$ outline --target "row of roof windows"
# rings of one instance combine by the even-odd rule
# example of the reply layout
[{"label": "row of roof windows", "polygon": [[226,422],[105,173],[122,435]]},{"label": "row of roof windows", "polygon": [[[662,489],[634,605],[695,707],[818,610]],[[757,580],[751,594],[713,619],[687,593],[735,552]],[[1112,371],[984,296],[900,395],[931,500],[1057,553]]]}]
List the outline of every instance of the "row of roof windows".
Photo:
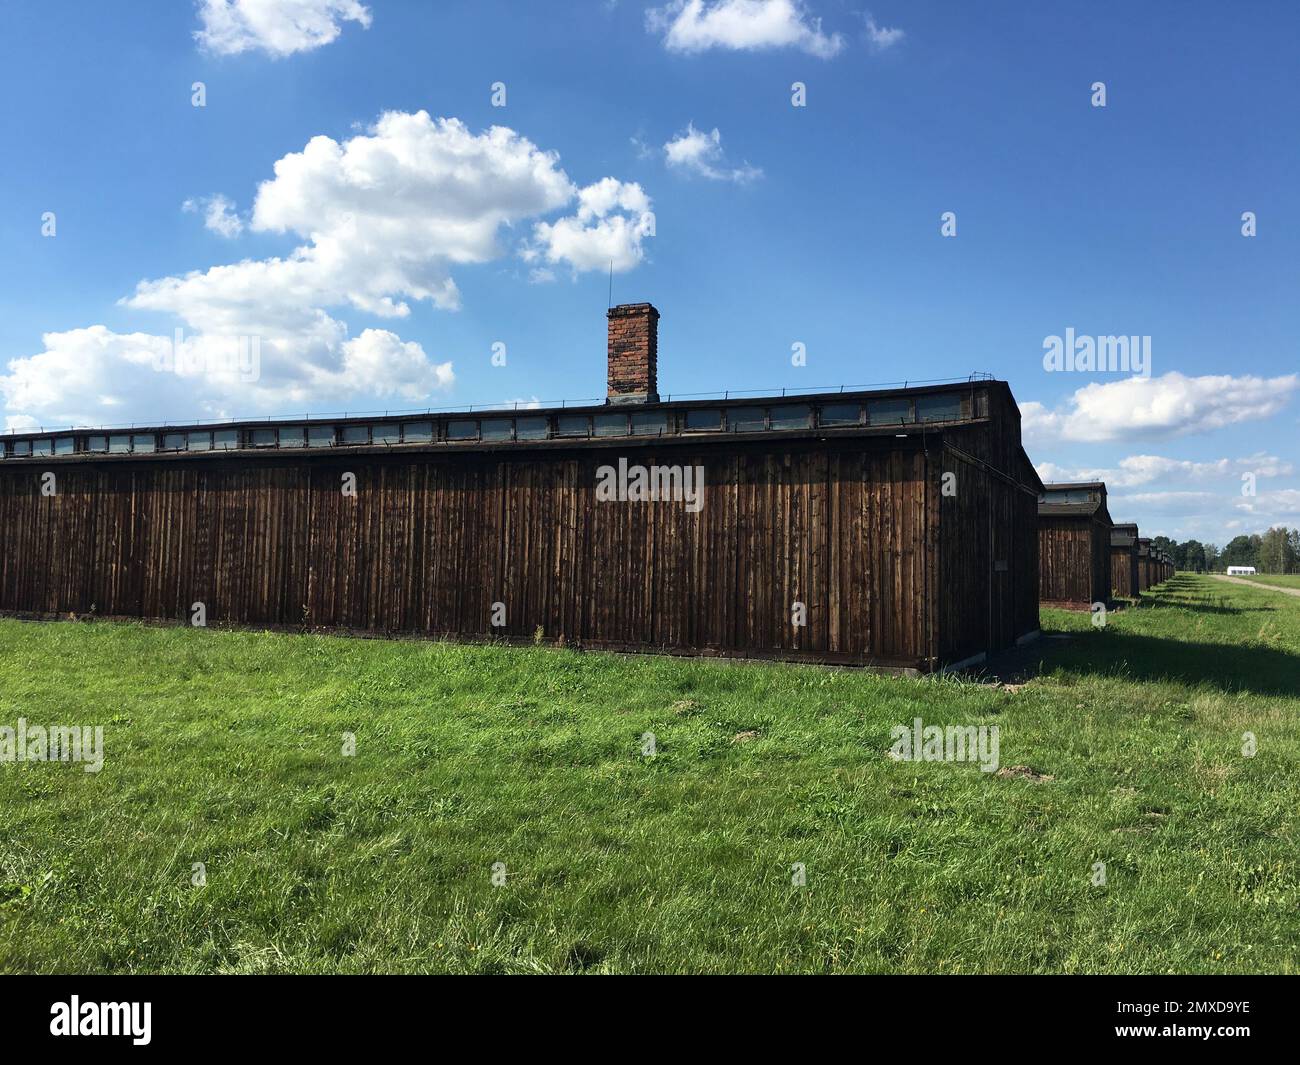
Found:
[{"label": "row of roof windows", "polygon": [[969,416],[969,398],[960,392],[853,402],[652,410],[611,410],[601,413],[463,417],[397,422],[293,425],[244,428],[163,431],[159,433],[92,433],[0,442],[0,458],[48,457],[87,453],[111,454],[279,448],[315,448],[341,446],[417,444],[472,441],[515,441],[673,435],[685,433],[761,432],[826,427],[874,426],[958,420]]},{"label": "row of roof windows", "polygon": [[1098,501],[1099,489],[1055,489],[1049,487],[1039,494],[1039,502],[1055,504],[1070,503],[1088,503]]}]

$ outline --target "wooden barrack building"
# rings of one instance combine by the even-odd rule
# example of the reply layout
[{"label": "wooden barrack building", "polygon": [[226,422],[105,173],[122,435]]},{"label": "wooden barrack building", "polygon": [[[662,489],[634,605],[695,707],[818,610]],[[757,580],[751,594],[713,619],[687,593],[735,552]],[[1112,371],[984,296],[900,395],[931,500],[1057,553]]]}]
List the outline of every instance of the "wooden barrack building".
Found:
[{"label": "wooden barrack building", "polygon": [[1103,482],[1047,483],[1039,497],[1038,511],[1040,560],[1040,600],[1043,604],[1072,609],[1090,609],[1093,603],[1110,601],[1111,575],[1111,519],[1107,508],[1106,487]]},{"label": "wooden barrack building", "polygon": [[1138,597],[1138,526],[1134,523],[1117,523],[1111,529],[1111,589],[1113,597],[1130,599]]},{"label": "wooden barrack building", "polygon": [[1157,582],[1153,580],[1153,559],[1152,554],[1153,550],[1150,538],[1139,537],[1137,541],[1138,551],[1138,592],[1145,591]]},{"label": "wooden barrack building", "polygon": [[0,440],[0,610],[31,616],[95,616],[190,620],[201,603],[209,624],[532,640],[534,635],[583,647],[805,659],[930,670],[1011,646],[1038,631],[1038,479],[1021,445],[1019,409],[1005,382],[983,379],[949,385],[764,398],[670,401],[657,395],[658,312],[647,303],[610,309],[606,403],[529,410],[235,422],[11,434]]}]

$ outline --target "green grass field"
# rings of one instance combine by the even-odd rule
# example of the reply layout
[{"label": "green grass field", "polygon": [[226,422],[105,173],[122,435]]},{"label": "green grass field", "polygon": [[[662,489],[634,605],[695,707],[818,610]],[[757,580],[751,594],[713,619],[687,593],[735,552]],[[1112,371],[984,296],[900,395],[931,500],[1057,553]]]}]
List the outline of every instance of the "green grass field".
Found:
[{"label": "green grass field", "polygon": [[1292,574],[1263,574],[1246,576],[1243,579],[1256,583],[1279,587],[1300,589],[1300,575]]},{"label": "green grass field", "polygon": [[[494,647],[85,623],[0,623],[0,724],[104,724],[106,760],[98,775],[72,764],[0,763],[0,970],[53,972],[1249,972],[1300,971],[1300,600],[1272,591],[1182,575],[1096,631],[1087,616],[1044,611],[1043,669],[1022,687],[949,679],[906,680],[846,670]],[[920,717],[928,724],[998,724],[1002,765],[1035,773],[983,774],[976,765],[890,760],[890,727]],[[1244,732],[1258,737],[1255,757],[1242,756]],[[657,757],[642,755],[644,733],[657,737]],[[356,755],[343,757],[344,732],[356,733]],[[806,886],[791,884],[796,862],[806,867]],[[1093,886],[1095,862],[1105,862],[1106,884]],[[496,862],[505,863],[505,886],[492,884]],[[199,861],[207,883],[191,883]]]}]

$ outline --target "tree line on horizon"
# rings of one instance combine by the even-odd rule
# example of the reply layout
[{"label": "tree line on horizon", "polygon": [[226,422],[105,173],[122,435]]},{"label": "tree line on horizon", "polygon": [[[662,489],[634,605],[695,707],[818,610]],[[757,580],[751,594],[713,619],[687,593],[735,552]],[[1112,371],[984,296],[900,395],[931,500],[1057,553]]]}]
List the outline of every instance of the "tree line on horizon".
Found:
[{"label": "tree line on horizon", "polygon": [[1283,574],[1300,572],[1300,530],[1277,526],[1262,534],[1238,535],[1221,548],[1213,543],[1203,543],[1194,539],[1179,544],[1166,536],[1153,537],[1153,544],[1167,552],[1174,560],[1176,568],[1181,571],[1200,572],[1220,571],[1229,566],[1253,566],[1261,573]]}]

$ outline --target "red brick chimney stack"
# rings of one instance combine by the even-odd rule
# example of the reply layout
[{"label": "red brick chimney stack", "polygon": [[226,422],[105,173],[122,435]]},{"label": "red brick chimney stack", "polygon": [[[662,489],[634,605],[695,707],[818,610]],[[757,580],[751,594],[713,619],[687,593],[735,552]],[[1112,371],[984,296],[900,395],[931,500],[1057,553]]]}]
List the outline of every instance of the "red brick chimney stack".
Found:
[{"label": "red brick chimney stack", "polygon": [[657,332],[659,313],[650,303],[618,305],[608,310],[608,403],[636,403],[657,402]]}]

